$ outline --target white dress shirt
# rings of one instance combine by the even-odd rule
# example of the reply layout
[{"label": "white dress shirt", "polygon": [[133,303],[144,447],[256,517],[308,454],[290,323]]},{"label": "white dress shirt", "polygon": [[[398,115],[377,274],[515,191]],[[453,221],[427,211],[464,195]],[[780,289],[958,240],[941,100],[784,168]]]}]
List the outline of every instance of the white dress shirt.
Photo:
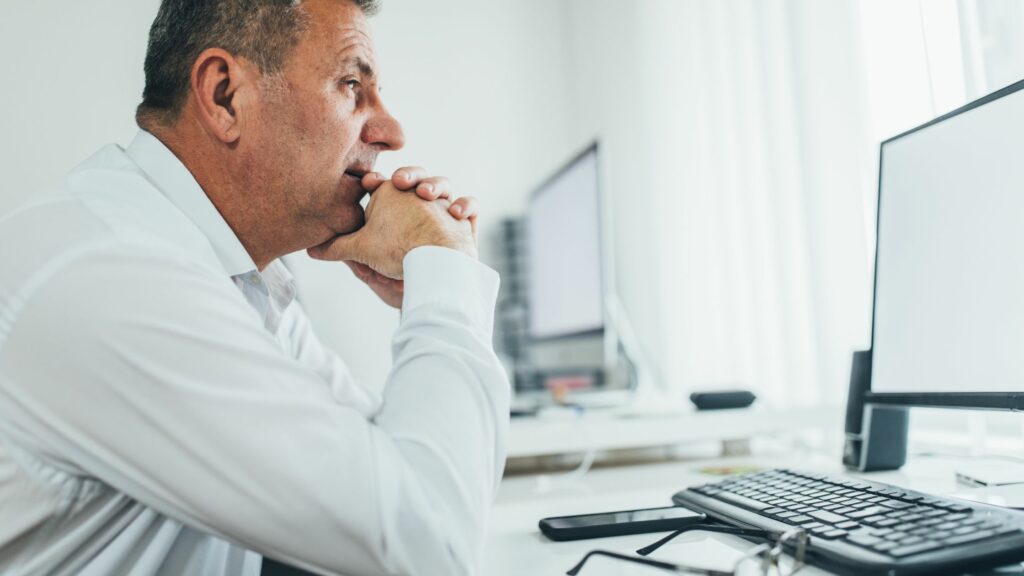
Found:
[{"label": "white dress shirt", "polygon": [[0,574],[252,575],[260,572],[260,553],[319,573],[447,575],[473,573],[480,558],[488,510],[503,469],[510,385],[490,345],[497,274],[471,258],[444,248],[424,247],[411,251],[404,260],[405,290],[401,322],[393,340],[393,365],[381,397],[357,385],[341,360],[318,341],[297,301],[288,271],[277,261],[261,272],[184,165],[154,136],[142,131],[127,149],[109,145],[72,172],[57,192],[41,197],[0,221]]}]

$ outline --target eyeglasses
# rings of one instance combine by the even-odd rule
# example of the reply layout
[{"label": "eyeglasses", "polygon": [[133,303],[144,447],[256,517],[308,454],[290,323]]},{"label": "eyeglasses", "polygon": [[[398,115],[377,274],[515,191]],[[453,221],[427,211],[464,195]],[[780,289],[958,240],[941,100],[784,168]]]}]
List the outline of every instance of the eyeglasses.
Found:
[{"label": "eyeglasses", "polygon": [[[567,574],[573,576],[580,574],[587,560],[595,556],[601,556],[642,565],[664,572],[696,576],[791,576],[803,567],[808,541],[808,534],[803,529],[793,529],[782,533],[709,524],[695,524],[676,531],[650,545],[635,551],[640,556],[634,556],[603,550],[594,550],[587,553]],[[722,533],[767,540],[746,552],[734,565],[732,571],[717,570],[681,565],[645,557],[681,534],[692,531],[700,531]],[[786,550],[792,552],[793,562],[784,570],[780,565],[780,559]]]}]

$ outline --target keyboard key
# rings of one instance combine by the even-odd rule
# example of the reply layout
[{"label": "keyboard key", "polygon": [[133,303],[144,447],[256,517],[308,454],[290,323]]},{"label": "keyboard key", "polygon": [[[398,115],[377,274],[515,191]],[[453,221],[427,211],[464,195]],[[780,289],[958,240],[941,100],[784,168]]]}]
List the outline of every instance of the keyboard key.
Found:
[{"label": "keyboard key", "polygon": [[836,528],[847,530],[852,530],[858,528],[859,524],[856,522],[851,521],[847,521],[836,524]]},{"label": "keyboard key", "polygon": [[808,515],[822,522],[830,524],[835,524],[846,521],[846,517],[827,511],[817,511],[815,512],[808,513]]},{"label": "keyboard key", "polygon": [[931,541],[928,541],[906,546],[900,546],[887,551],[886,553],[897,558],[920,553],[936,549],[941,546],[939,543]]},{"label": "keyboard key", "polygon": [[734,504],[743,508],[756,511],[762,511],[771,507],[770,505],[735,493],[729,492],[723,492],[716,495],[715,498]]},{"label": "keyboard key", "polygon": [[883,500],[877,504],[889,508],[899,510],[912,507],[913,505],[908,503],[896,500]]},{"label": "keyboard key", "polygon": [[995,535],[995,532],[991,531],[980,531],[972,533],[956,536],[943,540],[943,544],[951,546],[963,544],[985,539]]},{"label": "keyboard key", "polygon": [[860,519],[870,517],[886,511],[887,509],[881,507],[875,506],[871,506],[848,514],[849,518],[854,519]]},{"label": "keyboard key", "polygon": [[840,529],[833,529],[818,535],[827,539],[834,539],[843,537],[848,535],[847,531]]},{"label": "keyboard key", "polygon": [[799,515],[790,518],[787,520],[793,523],[800,524],[813,521],[813,519],[809,516],[803,515]]},{"label": "keyboard key", "polygon": [[851,534],[846,539],[846,541],[863,547],[870,547],[883,541],[882,538],[868,534]]}]

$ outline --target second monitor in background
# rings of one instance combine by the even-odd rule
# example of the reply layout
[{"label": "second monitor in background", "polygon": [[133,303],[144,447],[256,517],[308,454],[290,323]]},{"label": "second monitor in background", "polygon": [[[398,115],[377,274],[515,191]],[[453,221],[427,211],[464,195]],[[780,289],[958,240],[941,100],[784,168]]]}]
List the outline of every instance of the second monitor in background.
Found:
[{"label": "second monitor in background", "polygon": [[595,141],[536,189],[531,196],[523,225],[524,274],[526,309],[526,344],[524,358],[530,376],[520,381],[517,392],[520,396],[588,403],[617,403],[626,400],[637,379],[622,339],[622,317],[615,295],[610,236],[611,224],[602,189],[602,165],[599,145]]}]

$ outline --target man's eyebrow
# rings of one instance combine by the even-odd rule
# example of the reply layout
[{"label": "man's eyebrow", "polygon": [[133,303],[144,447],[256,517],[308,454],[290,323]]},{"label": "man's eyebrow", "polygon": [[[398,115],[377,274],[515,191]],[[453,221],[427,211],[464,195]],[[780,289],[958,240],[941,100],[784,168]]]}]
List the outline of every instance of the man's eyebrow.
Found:
[{"label": "man's eyebrow", "polygon": [[354,67],[358,69],[362,75],[372,78],[375,77],[375,72],[372,66],[364,59],[358,56],[349,56],[341,59],[339,66],[341,68],[346,68]]}]

